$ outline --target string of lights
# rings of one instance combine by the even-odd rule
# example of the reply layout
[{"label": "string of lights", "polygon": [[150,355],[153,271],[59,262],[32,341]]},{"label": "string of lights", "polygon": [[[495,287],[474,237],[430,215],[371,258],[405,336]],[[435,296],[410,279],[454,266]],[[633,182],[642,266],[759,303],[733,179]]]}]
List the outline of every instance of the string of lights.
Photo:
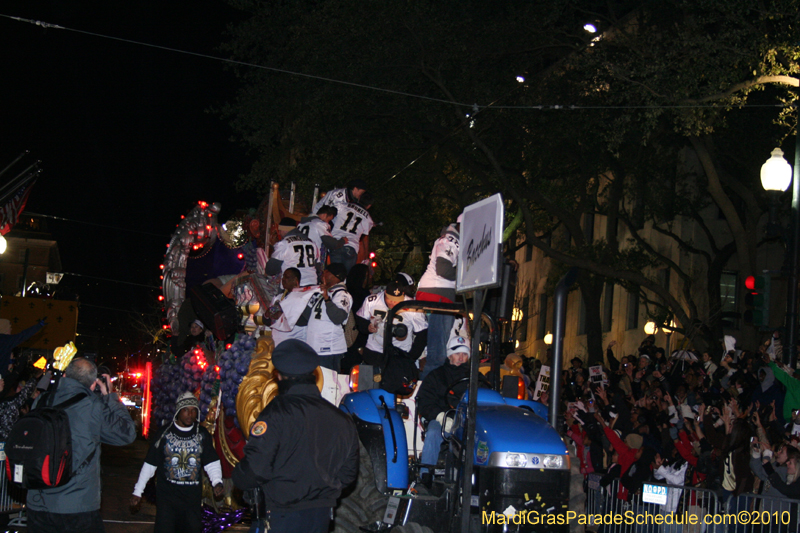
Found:
[{"label": "string of lights", "polygon": [[[87,31],[36,20],[3,14],[0,17],[39,26],[43,28],[62,30],[100,38],[207,59],[229,64],[243,66],[336,84],[354,87],[366,90],[379,92],[471,109],[474,113],[480,110],[489,109],[552,111],[607,110],[629,110],[707,108],[726,108],[730,106],[723,104],[708,104],[640,105],[592,106],[557,104],[520,106],[508,105],[482,105],[475,103],[465,103],[363,84],[290,70],[283,69],[196,52]],[[791,105],[777,104],[746,104],[737,107],[746,108],[755,108],[759,107],[774,108],[792,107]]]}]

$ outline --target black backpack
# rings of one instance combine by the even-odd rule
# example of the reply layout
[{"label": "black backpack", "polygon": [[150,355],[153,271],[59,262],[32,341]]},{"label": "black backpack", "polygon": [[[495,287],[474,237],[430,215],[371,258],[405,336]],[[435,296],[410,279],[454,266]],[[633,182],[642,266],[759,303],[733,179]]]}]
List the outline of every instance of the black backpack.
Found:
[{"label": "black backpack", "polygon": [[63,486],[76,473],[93,458],[95,449],[74,473],[72,466],[72,443],[69,419],[65,409],[88,397],[88,393],[80,393],[57,405],[52,405],[55,393],[47,393],[39,406],[19,419],[12,428],[5,444],[6,462],[6,472],[9,480],[18,486],[27,489],[43,489]]}]

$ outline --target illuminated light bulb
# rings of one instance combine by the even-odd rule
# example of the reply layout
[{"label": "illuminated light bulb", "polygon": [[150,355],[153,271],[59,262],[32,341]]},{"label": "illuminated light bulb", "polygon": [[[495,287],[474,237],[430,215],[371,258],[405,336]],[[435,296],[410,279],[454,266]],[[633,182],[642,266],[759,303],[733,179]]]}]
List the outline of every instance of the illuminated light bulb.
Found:
[{"label": "illuminated light bulb", "polygon": [[371,259],[375,258],[376,255],[375,252],[370,252],[369,257]]},{"label": "illuminated light bulb", "polygon": [[211,225],[206,225],[206,229],[210,231],[211,229]]},{"label": "illuminated light bulb", "polygon": [[163,295],[159,295],[158,298],[159,301],[163,301],[164,300],[164,296]]},{"label": "illuminated light bulb", "polygon": [[238,259],[241,260],[244,258],[244,254],[243,253],[239,253],[237,256]]},{"label": "illuminated light bulb", "polygon": [[160,267],[159,268],[162,270],[166,267],[164,266],[166,265],[162,264],[158,266]]}]

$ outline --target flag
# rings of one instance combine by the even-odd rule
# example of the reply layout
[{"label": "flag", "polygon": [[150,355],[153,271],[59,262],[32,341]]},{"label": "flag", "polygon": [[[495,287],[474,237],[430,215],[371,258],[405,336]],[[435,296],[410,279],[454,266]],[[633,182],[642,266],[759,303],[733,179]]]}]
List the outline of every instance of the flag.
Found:
[{"label": "flag", "polygon": [[39,173],[34,173],[18,187],[16,191],[11,193],[1,200],[5,202],[0,209],[0,235],[4,235],[8,233],[17,222],[27,202],[31,190],[37,179]]}]

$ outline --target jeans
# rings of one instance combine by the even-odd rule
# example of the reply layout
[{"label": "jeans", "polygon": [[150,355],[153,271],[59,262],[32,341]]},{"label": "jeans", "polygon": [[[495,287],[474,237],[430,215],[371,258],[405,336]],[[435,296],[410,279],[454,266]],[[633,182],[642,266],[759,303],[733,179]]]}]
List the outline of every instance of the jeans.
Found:
[{"label": "jeans", "polygon": [[348,273],[357,262],[358,253],[355,249],[346,245],[337,250],[333,250],[329,252],[331,263],[340,263],[344,265]]},{"label": "jeans", "polygon": [[[425,438],[420,458],[422,465],[436,465],[437,463],[443,441],[441,428],[441,424],[436,420],[432,420],[428,424],[425,434]],[[422,467],[419,473],[427,472],[429,468]]]},{"label": "jeans", "polygon": [[319,356],[319,366],[325,368],[329,369],[336,372],[340,372],[340,365],[341,361],[345,354],[337,354],[335,355],[331,355]]},{"label": "jeans", "polygon": [[421,375],[422,381],[432,371],[443,365],[446,359],[446,355],[447,343],[454,325],[455,317],[452,313],[442,313],[432,312],[428,318],[428,334],[427,355],[424,369]]}]

